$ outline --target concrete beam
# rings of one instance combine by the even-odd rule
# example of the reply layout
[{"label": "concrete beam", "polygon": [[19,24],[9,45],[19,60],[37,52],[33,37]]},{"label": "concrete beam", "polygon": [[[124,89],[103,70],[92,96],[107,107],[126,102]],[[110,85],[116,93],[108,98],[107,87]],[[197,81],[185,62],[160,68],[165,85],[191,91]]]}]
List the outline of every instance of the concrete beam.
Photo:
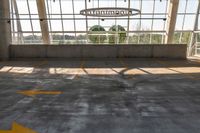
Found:
[{"label": "concrete beam", "polygon": [[43,41],[44,44],[50,44],[49,30],[48,25],[47,17],[46,13],[45,0],[37,0],[38,14],[39,14],[40,22],[41,29]]},{"label": "concrete beam", "polygon": [[9,0],[1,0],[0,9],[0,60],[8,60],[9,58],[9,45],[11,41],[11,31],[9,15],[10,10],[9,5]]},{"label": "concrete beam", "polygon": [[165,43],[167,44],[171,44],[173,40],[173,37],[175,29],[177,15],[179,3],[179,0],[169,0],[168,7],[168,14],[166,26],[167,29],[166,30]]}]

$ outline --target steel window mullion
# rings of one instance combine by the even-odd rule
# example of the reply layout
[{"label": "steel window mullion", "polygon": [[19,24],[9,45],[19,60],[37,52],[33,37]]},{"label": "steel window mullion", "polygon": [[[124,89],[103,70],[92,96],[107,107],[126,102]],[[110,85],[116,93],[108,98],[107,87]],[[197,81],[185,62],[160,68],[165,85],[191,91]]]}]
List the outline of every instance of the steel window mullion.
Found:
[{"label": "steel window mullion", "polygon": [[47,5],[46,3],[47,6],[47,10],[48,14],[47,14],[49,18],[48,21],[49,19],[49,32],[51,33],[50,42],[54,39],[52,38],[53,36],[52,32],[51,34],[52,29],[51,20],[51,16],[49,7],[49,3],[48,0],[46,0]]},{"label": "steel window mullion", "polygon": [[[63,13],[63,15],[77,15],[82,16],[80,14],[74,13],[76,14],[70,13]],[[152,13],[141,13],[141,15],[152,15]],[[166,13],[155,13],[155,15],[166,15]],[[61,15],[57,13],[55,13],[47,14],[49,13],[46,14],[49,15]],[[194,13],[185,13],[188,15],[197,15]],[[184,15],[184,13],[176,13],[179,15]],[[26,14],[20,13],[19,15],[28,15]],[[33,13],[32,15],[39,15],[34,13]]]},{"label": "steel window mullion", "polygon": [[[88,16],[87,15],[85,16],[86,22],[86,33],[87,43],[88,41]],[[87,0],[85,0],[85,9],[87,9]]]},{"label": "steel window mullion", "polygon": [[[100,17],[98,17],[98,25],[100,25]],[[99,7],[99,3],[100,5],[99,0],[98,1],[98,9]],[[100,45],[100,34],[99,36],[99,41],[98,39]]]},{"label": "steel window mullion", "polygon": [[[153,11],[152,18],[156,17],[154,16],[155,14],[155,0],[154,0],[153,7]],[[151,28],[152,31],[153,29],[154,19],[152,19]],[[151,45],[152,41],[152,34],[150,34],[150,42],[149,42]]]},{"label": "steel window mullion", "polygon": [[77,40],[76,27],[76,21],[74,13],[75,15],[75,7],[74,0],[72,0],[72,4],[73,12],[73,18],[74,26],[75,36],[75,40]]},{"label": "steel window mullion", "polygon": [[[14,25],[15,21],[14,19],[12,21],[11,19],[12,25],[12,43],[13,41],[13,37],[16,42],[15,38],[16,40],[15,33],[15,23]],[[10,5],[11,3],[11,17],[14,18],[14,9],[12,8],[14,8],[13,5],[13,0],[11,0]]]},{"label": "steel window mullion", "polygon": [[[28,18],[20,18],[12,19],[12,18],[9,20],[31,20]],[[61,18],[44,18],[46,19],[42,19],[45,20],[61,20]],[[166,18],[141,18],[142,19],[151,19],[149,20],[153,19],[156,20],[154,19],[160,20],[158,19],[162,19],[162,20]],[[73,18],[62,18],[62,20],[73,20]],[[77,18],[74,20],[85,20],[85,18]],[[88,20],[92,20],[97,19],[98,21],[98,18],[90,18],[92,17],[88,18]],[[109,18],[105,18],[108,20],[112,20],[116,18],[111,17]],[[135,20],[140,19],[140,18],[128,18],[131,20]],[[118,20],[128,20],[125,18],[118,18]],[[32,18],[32,20],[41,20],[38,18]],[[6,20],[4,19],[0,19],[1,20]]]},{"label": "steel window mullion", "polygon": [[[127,29],[127,36],[126,40],[127,38],[126,42],[128,45],[129,41],[129,37],[130,23],[130,15],[128,15]],[[132,1],[128,0],[128,8],[130,11],[130,7],[131,3],[130,2]]]},{"label": "steel window mullion", "polygon": [[[182,26],[181,30],[182,29],[183,30],[184,29],[185,21],[186,12],[187,10],[188,0],[186,0],[186,5],[185,6],[183,19]],[[181,31],[179,39],[179,43],[183,42],[182,41],[182,38],[183,34]]]},{"label": "steel window mullion", "polygon": [[30,8],[30,4],[28,0],[25,1],[27,1],[28,13],[30,20],[31,27],[33,38],[33,40],[35,40],[35,36],[33,26],[31,14]]},{"label": "steel window mullion", "polygon": [[[166,19],[164,22],[163,31],[165,31],[165,34],[162,35],[162,41],[163,45],[165,41],[166,27]],[[165,19],[169,13],[167,11],[168,6],[168,2],[166,1],[165,14]]]},{"label": "steel window mullion", "polygon": [[[128,31],[131,33],[163,33],[166,31]],[[50,33],[62,33],[62,31],[53,31]],[[64,33],[74,33],[74,31],[64,31]],[[23,31],[23,33],[32,33],[32,31]],[[84,31],[77,31],[77,33],[87,33]],[[105,31],[104,33],[115,33],[113,32]],[[34,31],[34,33],[42,33],[39,31]],[[17,31],[14,33],[19,33]],[[176,31],[179,32],[183,32],[181,31]],[[186,32],[190,32],[192,31],[188,31]],[[197,33],[199,32],[194,32]]]},{"label": "steel window mullion", "polygon": [[[141,29],[141,13],[140,15],[139,19],[140,17],[139,26],[140,31]],[[142,14],[142,0],[140,2],[140,10]],[[138,45],[140,42],[140,33],[138,36]]]},{"label": "steel window mullion", "polygon": [[[196,15],[196,13],[191,13],[185,12],[187,13],[177,13],[177,15],[185,15],[183,14],[190,15]],[[78,13],[74,13],[76,14],[70,13],[63,13],[63,15],[81,15]],[[168,13],[155,13],[155,15],[165,15]],[[141,13],[141,15],[152,15],[152,13]],[[50,14],[53,15],[59,15],[61,14],[55,13]],[[18,15],[26,15],[28,14],[21,13]],[[32,15],[39,15],[34,13],[33,13]],[[49,15],[48,13],[47,15]]]},{"label": "steel window mullion", "polygon": [[61,17],[60,21],[61,19],[62,28],[63,34],[62,32],[63,35],[63,39],[62,37],[63,41],[65,41],[64,30],[63,16],[62,10],[62,6],[60,5],[62,5],[61,0],[59,0],[60,13],[62,14],[59,14]]}]

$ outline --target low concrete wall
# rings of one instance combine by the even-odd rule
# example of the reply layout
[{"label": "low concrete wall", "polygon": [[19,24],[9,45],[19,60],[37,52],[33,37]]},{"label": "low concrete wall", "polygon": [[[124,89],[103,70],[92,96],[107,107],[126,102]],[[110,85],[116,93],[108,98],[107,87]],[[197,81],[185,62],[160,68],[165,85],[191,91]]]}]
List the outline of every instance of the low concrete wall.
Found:
[{"label": "low concrete wall", "polygon": [[175,58],[186,59],[186,57],[187,45],[181,44],[175,45],[177,44],[169,44],[155,45],[151,44],[145,45],[127,45],[123,44],[125,45],[10,45],[10,57],[13,58],[133,58],[137,57],[142,58]]}]

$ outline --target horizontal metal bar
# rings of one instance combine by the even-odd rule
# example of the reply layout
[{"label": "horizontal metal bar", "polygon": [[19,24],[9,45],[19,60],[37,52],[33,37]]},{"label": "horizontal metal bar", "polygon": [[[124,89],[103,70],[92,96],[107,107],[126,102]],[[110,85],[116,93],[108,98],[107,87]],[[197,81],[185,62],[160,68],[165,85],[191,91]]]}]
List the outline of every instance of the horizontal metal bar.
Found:
[{"label": "horizontal metal bar", "polygon": [[[128,31],[131,33],[165,33],[166,31],[157,30],[153,31],[148,31],[142,30],[144,31],[141,30],[139,31]],[[59,34],[66,33],[85,33],[86,35],[86,31],[75,31],[77,32],[73,31],[62,31],[64,32],[60,31],[51,31],[48,33],[61,33]],[[176,30],[175,33],[179,32],[177,33],[181,32],[194,32],[192,30],[181,30],[183,31],[179,30]],[[29,33],[29,34],[33,32],[31,31],[24,31],[21,33]],[[34,31],[34,33],[41,33],[41,31]],[[194,31],[195,34],[196,33],[200,33],[200,29],[199,31]],[[15,31],[13,32],[11,33],[20,33]]]},{"label": "horizontal metal bar", "polygon": [[[61,18],[63,19],[59,18],[31,18],[31,20],[41,20],[39,21],[48,20],[73,20],[73,18]],[[107,20],[117,20],[115,19],[120,20],[127,20],[127,18],[88,18],[88,20],[99,20],[100,19],[104,21]],[[0,20],[30,20],[30,18],[0,18]],[[148,19],[152,20],[153,19],[157,19],[166,20],[166,18],[130,18],[130,20],[135,20]],[[85,18],[77,18],[74,20],[85,20]]]},{"label": "horizontal metal bar", "polygon": [[[165,33],[165,31],[147,31],[143,30],[145,31],[128,31],[131,33]],[[75,31],[77,32],[73,31],[63,31],[65,32],[59,31],[51,31],[48,33],[85,33],[85,34],[88,32],[84,31]],[[32,33],[32,31],[24,31],[21,33]],[[117,32],[105,31],[107,32],[103,32],[106,33],[115,33]],[[36,31],[33,33],[41,33],[41,31]],[[19,33],[17,32],[11,32],[14,33]]]},{"label": "horizontal metal bar", "polygon": [[[64,14],[52,13],[50,14],[46,14],[49,15],[66,15],[64,16],[70,15],[81,16],[83,15],[76,13],[77,14],[68,13],[66,14],[62,13]],[[155,13],[151,12],[153,13],[141,13],[141,15],[154,15],[152,14],[157,15],[166,15],[169,13]],[[185,12],[187,13],[177,13],[177,15],[194,15],[197,13],[191,13]],[[20,15],[30,15],[28,14],[21,14],[23,13],[19,14]],[[39,15],[37,14],[29,14],[32,15]],[[14,14],[14,15],[17,13],[11,13],[9,14]]]}]

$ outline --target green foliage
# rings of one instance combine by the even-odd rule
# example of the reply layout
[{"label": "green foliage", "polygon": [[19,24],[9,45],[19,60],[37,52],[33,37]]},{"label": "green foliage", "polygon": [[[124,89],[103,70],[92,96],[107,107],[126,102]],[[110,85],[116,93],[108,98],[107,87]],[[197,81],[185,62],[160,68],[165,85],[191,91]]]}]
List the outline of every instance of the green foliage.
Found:
[{"label": "green foliage", "polygon": [[[113,26],[108,30],[112,32],[107,39],[105,28],[99,25],[94,25],[94,26],[90,28],[90,33],[88,36],[91,42],[95,44],[96,43],[100,44],[103,43],[107,44],[107,43],[111,44],[118,43],[124,43],[126,39],[126,31],[123,27],[119,25]],[[129,44],[161,44],[166,41],[162,40],[165,39],[165,34],[161,33],[156,33],[152,31],[152,33],[149,33],[144,31],[144,32],[129,33],[129,35],[128,39]],[[84,44],[88,43],[87,40],[87,35],[85,34],[76,34],[76,36],[72,34],[68,35],[69,34],[62,35],[64,34],[53,34],[51,37],[52,41],[51,39],[52,44]],[[182,44],[189,44],[191,37],[192,32],[187,32],[183,31],[181,32],[175,32],[173,36],[173,43]],[[29,36],[24,36],[23,38],[24,43],[42,43],[42,36],[37,36],[27,35]],[[199,41],[200,43],[200,33],[196,33],[197,37],[196,39],[198,43]],[[139,25],[136,25],[136,30],[140,31]],[[149,31],[151,29],[145,29]]]},{"label": "green foliage", "polygon": [[140,42],[138,43],[143,44],[149,44],[150,42],[150,34],[140,34]]},{"label": "green foliage", "polygon": [[174,33],[173,39],[173,43],[178,44],[179,42],[180,37],[180,33]]},{"label": "green foliage", "polygon": [[191,37],[191,32],[177,32],[179,33],[174,33],[173,39],[173,43],[179,44],[179,43],[183,44],[181,43],[188,44],[189,44]]},{"label": "green foliage", "polygon": [[142,33],[138,34],[134,34],[131,36],[129,36],[129,43],[132,44],[150,44],[150,38],[151,40],[151,44],[161,44],[162,42],[162,34],[155,34],[145,33],[141,34]]},{"label": "green foliage", "polygon": [[[126,37],[126,33],[124,32],[127,30],[123,29],[125,28],[119,25],[114,25],[108,30],[110,31],[114,31],[118,32],[117,35],[114,33],[110,35],[109,36],[109,42],[110,44],[114,44],[116,42],[123,43],[125,41]],[[117,40],[119,41],[116,41]]]},{"label": "green foliage", "polygon": [[191,36],[191,33],[189,32],[183,32],[182,35],[181,43],[189,44]]},{"label": "green foliage", "polygon": [[[91,27],[89,31],[90,31],[90,34],[88,36],[89,40],[94,43],[103,43],[106,39],[106,35],[105,35],[101,33],[100,32],[105,31],[105,30],[102,26],[98,25],[95,25]],[[99,33],[98,32],[99,30]]]},{"label": "green foliage", "polygon": [[162,34],[151,34],[151,43],[154,44],[162,44]]},{"label": "green foliage", "polygon": [[196,33],[197,41],[198,42],[200,42],[200,33]]},{"label": "green foliage", "polygon": [[129,43],[132,44],[138,44],[138,36],[136,35],[132,35],[134,36],[129,36]]}]

